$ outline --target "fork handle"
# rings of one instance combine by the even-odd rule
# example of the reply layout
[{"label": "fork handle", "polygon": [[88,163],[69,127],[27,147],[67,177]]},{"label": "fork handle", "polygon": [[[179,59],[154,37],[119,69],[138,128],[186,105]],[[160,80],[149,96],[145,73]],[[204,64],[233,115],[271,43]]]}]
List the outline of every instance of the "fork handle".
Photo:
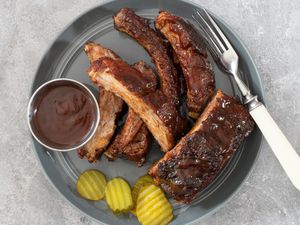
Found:
[{"label": "fork handle", "polygon": [[265,106],[261,104],[261,105],[257,107],[250,111],[251,115],[260,129],[264,136],[284,170],[295,187],[300,191],[300,158],[299,156],[287,139],[273,119],[267,110]]},{"label": "fork handle", "polygon": [[252,117],[255,121],[271,148],[273,152],[279,161],[284,170],[295,187],[300,191],[300,174],[299,176],[300,168],[300,157],[292,146],[287,139],[281,130],[275,122],[269,113],[266,108],[262,103],[258,101],[257,96],[253,96],[250,91],[246,84],[242,81],[237,73],[234,76],[236,82],[241,92],[244,97],[244,104],[246,104]]}]

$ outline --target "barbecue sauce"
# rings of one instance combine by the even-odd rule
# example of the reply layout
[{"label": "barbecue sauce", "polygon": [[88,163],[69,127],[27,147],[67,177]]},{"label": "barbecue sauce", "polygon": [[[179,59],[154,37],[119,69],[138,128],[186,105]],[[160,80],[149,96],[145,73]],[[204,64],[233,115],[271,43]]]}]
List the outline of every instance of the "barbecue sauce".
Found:
[{"label": "barbecue sauce", "polygon": [[156,175],[163,183],[162,187],[178,201],[189,203],[195,198],[197,193],[201,191],[211,183],[223,169],[239,147],[245,137],[247,137],[253,129],[254,123],[249,114],[246,108],[234,99],[218,91],[219,96],[216,95],[206,108],[212,108],[205,113],[201,121],[201,126],[194,131],[186,135],[177,145],[174,149],[167,153],[168,155],[167,159],[158,162]]},{"label": "barbecue sauce", "polygon": [[96,115],[92,100],[88,97],[84,91],[74,85],[62,85],[60,86],[49,87],[44,93],[37,105],[33,119],[33,121],[37,130],[44,142],[54,144],[58,146],[68,146],[75,145],[83,141],[96,120]]}]

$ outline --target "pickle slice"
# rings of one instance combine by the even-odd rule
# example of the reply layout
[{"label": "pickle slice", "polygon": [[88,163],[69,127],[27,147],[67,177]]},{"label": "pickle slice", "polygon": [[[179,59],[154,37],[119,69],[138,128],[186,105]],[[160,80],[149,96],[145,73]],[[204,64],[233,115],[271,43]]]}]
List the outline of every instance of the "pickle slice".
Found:
[{"label": "pickle slice", "polygon": [[135,206],[136,204],[136,203],[140,189],[143,185],[148,183],[153,184],[154,182],[152,177],[148,175],[144,175],[144,176],[139,177],[136,182],[133,188],[132,192],[132,196],[134,204]]},{"label": "pickle slice", "polygon": [[108,206],[112,209],[113,212],[117,213],[121,213],[128,212],[132,209],[133,205],[133,202],[131,193],[131,189],[129,185],[126,181],[121,178],[115,178],[111,180],[110,180],[107,185],[105,191],[105,195]]},{"label": "pickle slice", "polygon": [[139,221],[142,225],[165,225],[169,223],[173,218],[173,210],[165,195],[161,189],[157,186],[153,184],[147,184],[141,187],[138,197],[137,201],[136,214]]},{"label": "pickle slice", "polygon": [[103,199],[105,195],[106,181],[105,175],[99,171],[94,169],[92,170],[87,170],[82,173],[79,177],[77,181],[76,186],[77,191],[83,198],[96,201],[97,200]]}]

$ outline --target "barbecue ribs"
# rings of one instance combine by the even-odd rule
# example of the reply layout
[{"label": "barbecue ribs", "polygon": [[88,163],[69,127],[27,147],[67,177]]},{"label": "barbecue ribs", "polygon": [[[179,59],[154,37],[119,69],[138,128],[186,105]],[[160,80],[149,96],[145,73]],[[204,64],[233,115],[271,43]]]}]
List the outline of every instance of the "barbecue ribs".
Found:
[{"label": "barbecue ribs", "polygon": [[168,151],[174,146],[178,135],[182,130],[184,126],[183,120],[180,116],[179,113],[173,103],[159,90],[154,87],[151,77],[145,75],[136,69],[130,66],[121,60],[107,57],[103,57],[93,62],[88,70],[88,73],[92,81],[100,86],[122,98],[141,118],[160,145],[163,151]]},{"label": "barbecue ribs", "polygon": [[[123,100],[111,93],[102,88],[99,88],[99,106],[101,114],[99,124],[96,132],[90,141],[84,146],[78,150],[78,154],[80,158],[86,157],[89,162],[95,162],[99,157],[105,150],[114,134],[116,127],[115,122],[117,115],[122,109],[123,104]],[[116,60],[120,58],[111,51],[109,51],[96,44],[92,42],[88,42],[84,47],[84,50],[90,62],[91,63],[98,59],[102,57],[109,57]]]},{"label": "barbecue ribs", "polygon": [[154,179],[156,183],[161,185],[163,189],[177,201],[185,203],[189,203],[195,198],[197,193],[201,191],[211,183],[225,166],[238,148],[246,136],[248,136],[254,127],[254,123],[249,114],[246,108],[233,98],[225,95],[221,91],[217,91],[213,98],[210,102],[189,133],[181,139],[179,143],[160,160],[149,169],[149,173]]},{"label": "barbecue ribs", "polygon": [[[120,156],[132,161],[136,162],[138,166],[142,166],[145,160],[145,157],[148,151],[149,143],[150,139],[150,135],[149,131],[146,126],[138,115],[130,108],[129,108],[127,117],[125,122],[120,133],[116,137],[113,142],[109,147],[105,154],[110,160],[114,160]],[[157,82],[156,77],[152,69],[146,65],[142,60],[132,66],[146,76],[151,79],[150,86],[155,87],[157,86]]]},{"label": "barbecue ribs", "polygon": [[[111,156],[110,159],[113,159],[118,156],[121,155],[128,159],[136,162],[140,167],[143,163],[148,150],[150,133],[137,114],[136,114],[129,108],[128,116],[121,133],[117,135],[111,146],[114,146],[114,153],[118,150],[118,154],[107,154]],[[101,113],[100,124],[97,132],[92,141],[78,152],[82,159],[85,155],[91,161],[95,161],[98,157],[105,149],[109,142],[115,130],[114,122],[115,118],[114,114],[110,117],[111,110],[114,106],[115,99],[121,99],[112,93],[101,88],[100,100],[104,103],[101,109]],[[84,49],[91,63],[96,60],[102,57],[109,57],[118,60],[119,58],[115,53],[99,45],[89,41],[85,46]],[[152,86],[156,88],[157,82],[154,72],[142,61],[140,61],[133,66],[152,79]],[[96,151],[96,155],[92,153]]]},{"label": "barbecue ribs", "polygon": [[143,46],[148,53],[152,59],[157,69],[160,78],[161,84],[161,89],[165,96],[171,100],[173,104],[178,105],[179,103],[179,93],[177,72],[174,66],[173,62],[168,53],[168,51],[163,39],[157,32],[150,27],[146,19],[139,16],[135,14],[133,10],[126,8],[122,8],[114,17],[115,28],[122,32],[126,33],[134,39],[141,45]]},{"label": "barbecue ribs", "polygon": [[136,162],[138,166],[142,166],[145,160],[145,157],[147,153],[150,139],[150,134],[146,126],[137,114],[130,108],[129,109],[128,114],[125,123],[122,128],[121,132],[117,135],[115,139],[108,149],[104,154],[108,157],[109,160],[115,160],[119,156],[123,157],[129,160]]},{"label": "barbecue ribs", "polygon": [[212,70],[207,58],[207,56],[205,48],[198,49],[195,45],[193,27],[181,18],[164,11],[161,11],[156,19],[155,27],[167,38],[176,54],[184,75],[187,87],[187,106],[191,117],[197,118],[204,108],[207,102],[214,92],[214,79]]},{"label": "barbecue ribs", "polygon": [[103,88],[99,88],[99,106],[101,114],[99,124],[95,134],[89,142],[80,149],[78,150],[78,154],[82,159],[85,155],[89,162],[95,162],[106,148],[110,142],[113,135],[116,127],[115,122],[117,115],[122,109],[123,104],[123,100],[112,93],[104,90]]}]

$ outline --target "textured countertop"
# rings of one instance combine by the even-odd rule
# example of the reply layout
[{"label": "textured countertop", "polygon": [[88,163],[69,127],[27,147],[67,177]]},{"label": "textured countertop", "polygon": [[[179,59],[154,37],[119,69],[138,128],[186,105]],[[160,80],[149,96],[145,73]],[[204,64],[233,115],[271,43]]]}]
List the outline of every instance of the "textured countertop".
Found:
[{"label": "textured countertop", "polygon": [[[35,0],[31,1],[9,0],[1,0],[0,5],[0,93],[0,134],[1,138],[0,163],[0,224],[7,225],[14,224],[30,225],[97,224],[76,210],[57,193],[44,176],[33,152],[25,117],[30,88],[39,61],[49,45],[62,29],[81,13],[100,4],[101,0],[81,0],[77,1],[67,0]],[[249,49],[256,63],[264,84],[269,110],[292,144],[300,153],[300,41],[300,0],[242,0],[206,1],[194,1],[205,6],[224,19],[237,33]],[[236,225],[243,224],[255,225],[263,224],[300,224],[300,193],[291,184],[268,146],[264,140],[261,153],[252,173],[242,187],[228,203],[216,213],[200,224]]]}]

